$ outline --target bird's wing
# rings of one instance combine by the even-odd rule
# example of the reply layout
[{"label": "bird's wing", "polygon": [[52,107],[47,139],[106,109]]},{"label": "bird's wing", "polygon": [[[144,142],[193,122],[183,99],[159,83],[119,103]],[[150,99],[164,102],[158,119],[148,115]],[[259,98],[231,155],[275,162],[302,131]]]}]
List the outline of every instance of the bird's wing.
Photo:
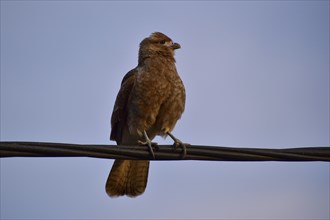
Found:
[{"label": "bird's wing", "polygon": [[119,144],[121,143],[123,134],[123,127],[125,126],[127,115],[127,105],[130,94],[134,85],[137,73],[137,69],[135,68],[128,72],[124,77],[122,81],[120,90],[119,91],[117,96],[112,114],[111,121],[111,127],[112,127],[110,136],[110,140],[114,140]]}]

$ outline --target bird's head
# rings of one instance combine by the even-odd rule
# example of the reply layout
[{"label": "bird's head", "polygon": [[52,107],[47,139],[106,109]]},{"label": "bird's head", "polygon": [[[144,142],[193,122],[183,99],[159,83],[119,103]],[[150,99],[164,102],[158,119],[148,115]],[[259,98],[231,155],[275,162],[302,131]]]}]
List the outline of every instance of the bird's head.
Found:
[{"label": "bird's head", "polygon": [[177,49],[181,48],[180,44],[176,43],[173,42],[169,37],[162,33],[158,32],[154,32],[148,37],[141,41],[140,46],[139,55],[139,59],[143,59],[147,57],[158,56],[162,56],[172,58],[174,59],[174,51]]}]

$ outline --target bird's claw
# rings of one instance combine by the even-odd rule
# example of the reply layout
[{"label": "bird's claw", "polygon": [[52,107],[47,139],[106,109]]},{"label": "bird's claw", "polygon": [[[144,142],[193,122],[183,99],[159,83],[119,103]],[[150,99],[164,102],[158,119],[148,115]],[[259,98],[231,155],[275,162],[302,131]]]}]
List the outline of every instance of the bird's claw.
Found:
[{"label": "bird's claw", "polygon": [[153,159],[155,159],[155,155],[154,152],[153,147],[158,147],[158,144],[155,142],[142,141],[138,141],[139,146],[140,145],[147,146],[150,153]]},{"label": "bird's claw", "polygon": [[173,145],[175,149],[179,147],[182,148],[182,154],[181,156],[183,160],[186,156],[187,154],[187,145],[190,145],[185,143],[184,143],[179,140],[178,140],[174,142]]},{"label": "bird's claw", "polygon": [[150,155],[151,154],[153,159],[155,159],[155,154],[153,148],[154,147],[158,148],[158,144],[155,142],[151,142],[151,141],[147,135],[145,131],[144,132],[145,141],[138,140],[138,144],[140,145],[147,146],[149,151],[150,151]]},{"label": "bird's claw", "polygon": [[176,150],[179,147],[183,148],[182,149],[182,159],[184,159],[186,157],[187,153],[187,146],[189,146],[189,144],[185,143],[184,143],[175,137],[169,132],[167,134],[171,137],[174,142],[173,145],[173,146]]}]

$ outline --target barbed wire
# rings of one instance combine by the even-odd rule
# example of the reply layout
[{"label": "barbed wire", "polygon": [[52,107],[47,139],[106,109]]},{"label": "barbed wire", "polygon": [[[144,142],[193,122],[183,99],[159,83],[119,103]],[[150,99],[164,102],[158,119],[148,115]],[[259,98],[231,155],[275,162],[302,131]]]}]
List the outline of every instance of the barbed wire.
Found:
[{"label": "barbed wire", "polygon": [[188,145],[187,150],[187,155],[182,159],[182,148],[175,148],[171,145],[159,145],[155,150],[155,158],[152,158],[146,146],[129,146],[107,145],[83,144],[52,143],[46,142],[19,142],[11,141],[9,142],[0,142],[0,158],[11,157],[88,157],[97,158],[120,159],[127,159],[140,160],[144,159],[153,160],[198,160],[221,161],[297,161],[321,161],[330,162],[330,147],[305,147],[280,149],[260,148],[244,148],[222,147],[210,146]]}]

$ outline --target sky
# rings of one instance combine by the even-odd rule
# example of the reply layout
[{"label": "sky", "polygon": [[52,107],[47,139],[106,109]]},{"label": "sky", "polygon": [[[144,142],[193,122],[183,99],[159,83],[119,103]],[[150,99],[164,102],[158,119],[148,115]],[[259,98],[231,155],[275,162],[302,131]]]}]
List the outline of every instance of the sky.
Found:
[{"label": "sky", "polygon": [[[185,85],[187,95],[186,108],[173,133],[184,142],[199,145],[238,147],[277,148],[329,146],[329,1],[104,1],[7,1],[1,0],[1,141],[39,141],[84,144],[116,144],[109,140],[111,111],[123,76],[137,65],[138,48],[140,41],[155,31],[163,32],[181,45],[181,49],[176,51],[177,69]],[[0,219],[194,219],[330,219],[330,168],[327,162],[249,162],[159,161],[151,162],[148,185],[145,194],[134,199],[126,197],[112,199],[107,196],[104,188],[113,160],[89,158],[2,158],[0,162]],[[171,140],[158,137],[154,140],[160,144],[171,144]]]}]

